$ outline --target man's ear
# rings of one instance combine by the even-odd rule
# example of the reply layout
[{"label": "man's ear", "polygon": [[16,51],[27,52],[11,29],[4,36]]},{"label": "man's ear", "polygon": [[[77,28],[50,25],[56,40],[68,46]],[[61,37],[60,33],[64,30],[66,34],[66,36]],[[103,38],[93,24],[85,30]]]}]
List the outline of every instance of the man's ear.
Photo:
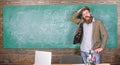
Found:
[{"label": "man's ear", "polygon": [[89,13],[92,15],[92,12]]}]

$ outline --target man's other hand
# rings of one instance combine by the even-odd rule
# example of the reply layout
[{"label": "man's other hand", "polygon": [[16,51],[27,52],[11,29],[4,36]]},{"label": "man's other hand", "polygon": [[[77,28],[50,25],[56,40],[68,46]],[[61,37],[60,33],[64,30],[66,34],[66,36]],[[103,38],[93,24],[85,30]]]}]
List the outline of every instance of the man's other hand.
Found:
[{"label": "man's other hand", "polygon": [[94,50],[94,52],[99,53],[104,50],[102,49],[104,48],[98,48]]}]

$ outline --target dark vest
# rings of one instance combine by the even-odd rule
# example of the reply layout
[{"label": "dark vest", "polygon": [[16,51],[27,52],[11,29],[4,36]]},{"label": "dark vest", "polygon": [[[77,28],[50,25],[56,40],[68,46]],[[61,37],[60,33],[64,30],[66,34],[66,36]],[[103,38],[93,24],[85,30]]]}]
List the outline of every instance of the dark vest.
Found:
[{"label": "dark vest", "polygon": [[80,43],[80,45],[83,37],[83,23],[82,23],[80,24],[79,24],[75,32],[73,43],[74,44]]}]

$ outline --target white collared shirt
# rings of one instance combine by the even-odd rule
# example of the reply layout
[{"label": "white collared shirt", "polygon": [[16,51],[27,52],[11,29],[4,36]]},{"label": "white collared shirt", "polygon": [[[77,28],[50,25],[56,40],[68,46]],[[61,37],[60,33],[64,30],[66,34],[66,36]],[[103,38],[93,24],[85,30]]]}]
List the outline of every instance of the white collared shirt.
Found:
[{"label": "white collared shirt", "polygon": [[83,24],[83,37],[82,42],[80,47],[81,51],[88,52],[90,52],[88,51],[93,49],[93,42],[92,33],[93,27],[94,17],[93,20],[91,23],[88,24],[86,23]]}]

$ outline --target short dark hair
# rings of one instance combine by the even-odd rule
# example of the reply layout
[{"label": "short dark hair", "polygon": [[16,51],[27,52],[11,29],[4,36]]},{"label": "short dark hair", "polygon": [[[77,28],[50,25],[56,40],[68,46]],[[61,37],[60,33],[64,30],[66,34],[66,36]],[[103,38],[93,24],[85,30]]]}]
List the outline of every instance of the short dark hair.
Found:
[{"label": "short dark hair", "polygon": [[90,13],[90,10],[88,6],[86,6],[82,8],[80,12],[82,14],[83,11],[88,10]]}]

